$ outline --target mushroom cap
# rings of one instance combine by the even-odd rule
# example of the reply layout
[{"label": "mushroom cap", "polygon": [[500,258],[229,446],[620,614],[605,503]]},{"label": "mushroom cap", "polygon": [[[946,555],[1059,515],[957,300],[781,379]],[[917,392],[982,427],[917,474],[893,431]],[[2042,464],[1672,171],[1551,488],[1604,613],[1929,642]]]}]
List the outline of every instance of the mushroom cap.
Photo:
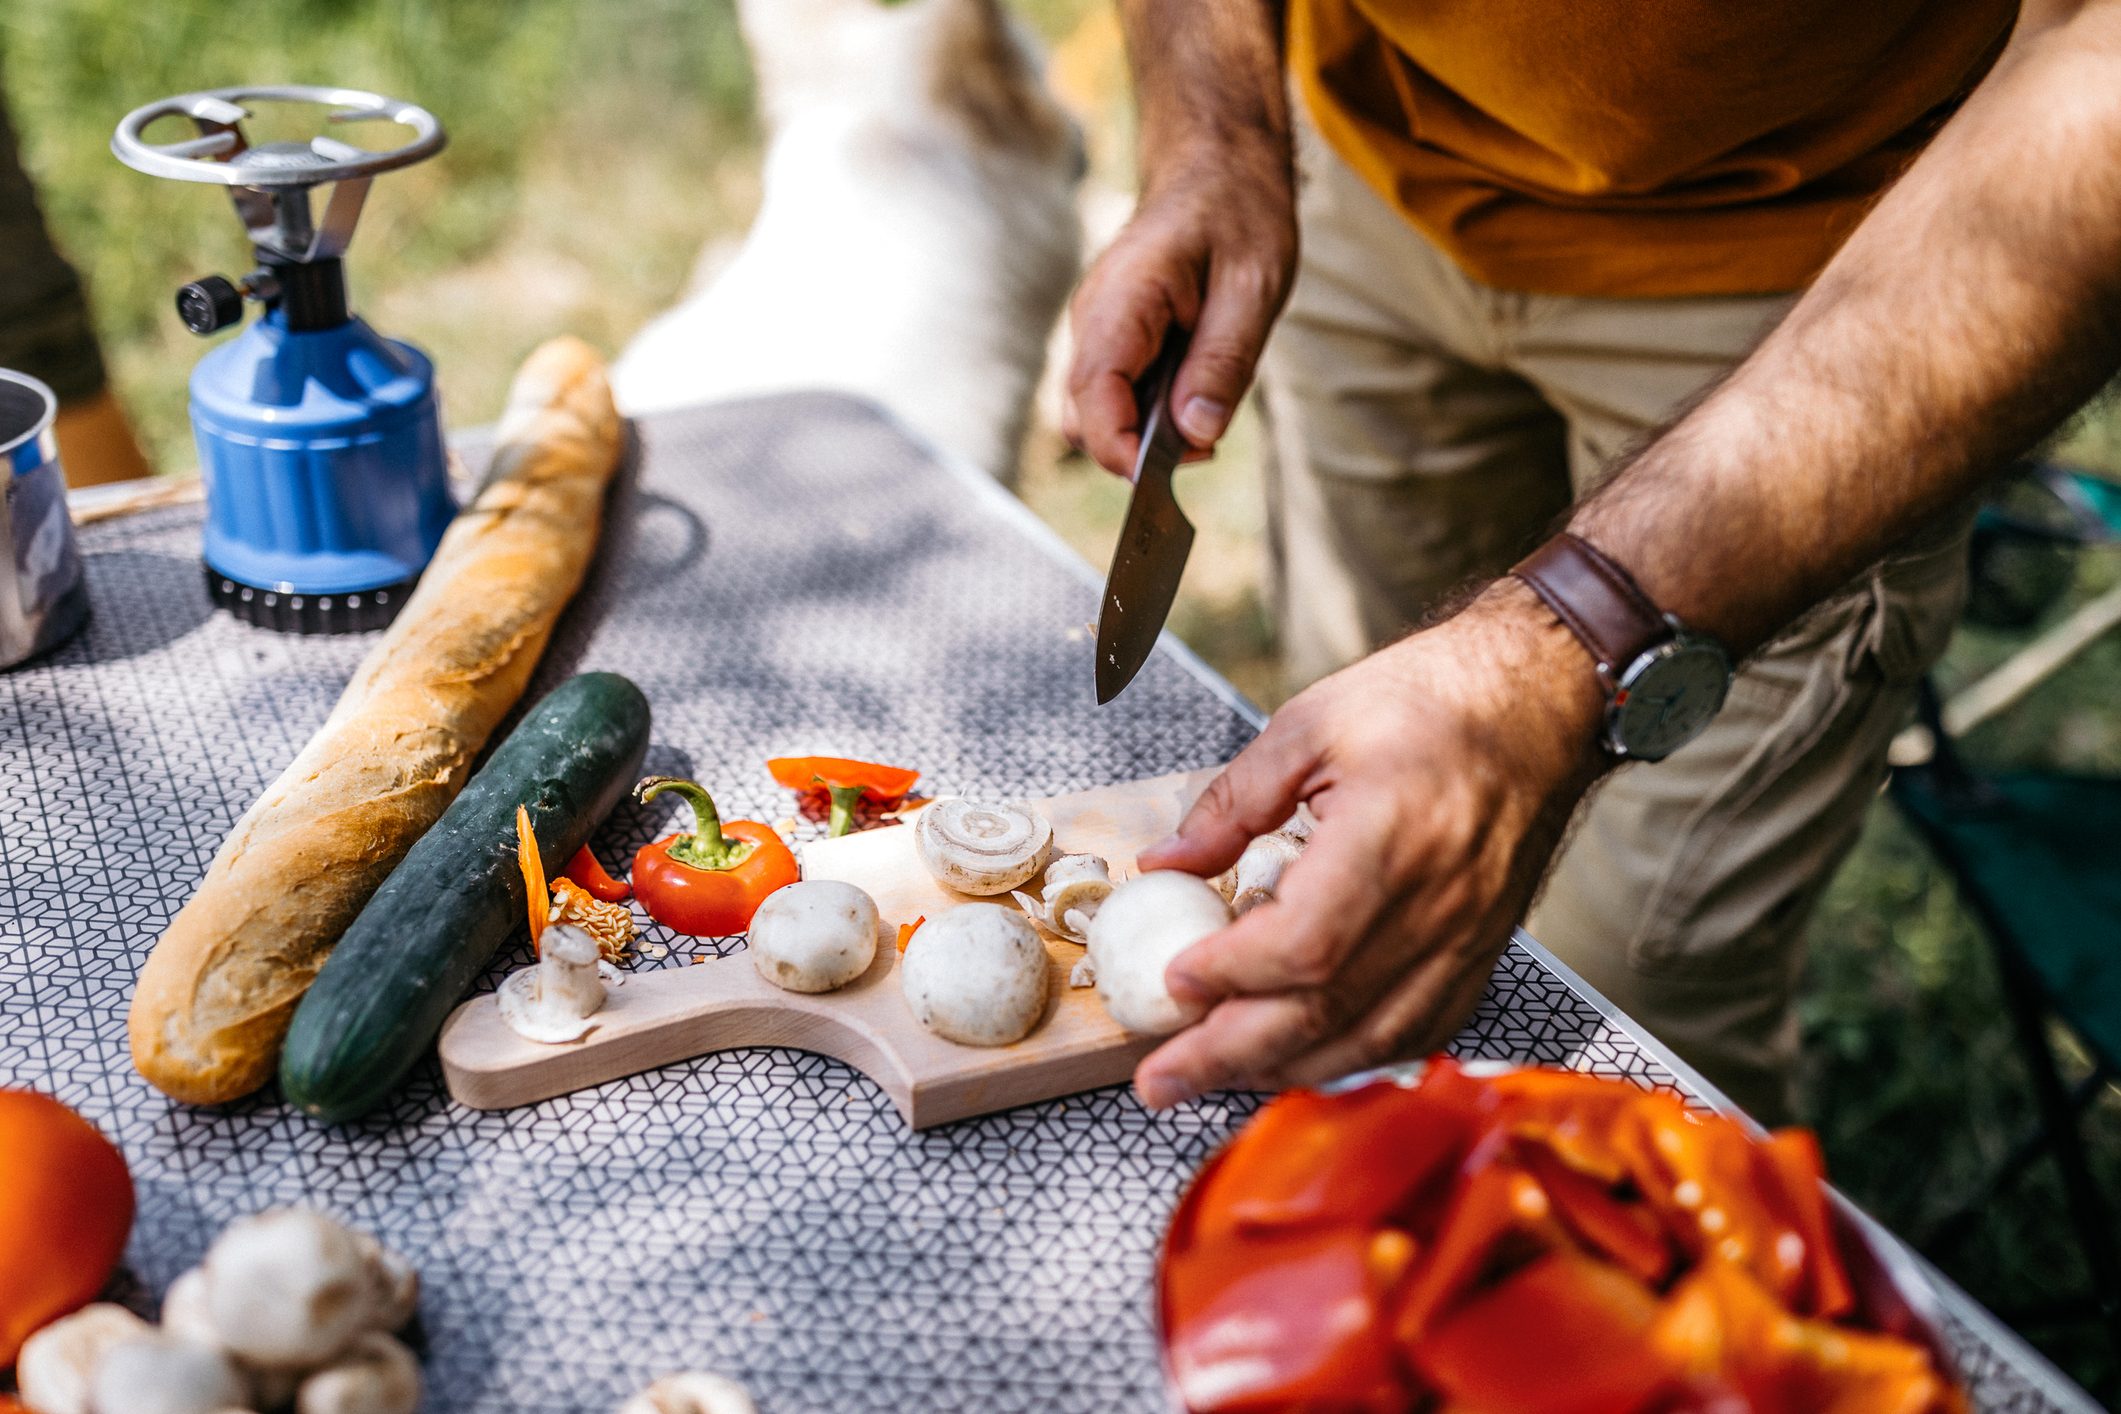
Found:
[{"label": "mushroom cap", "polygon": [[749,946],[756,969],[766,980],[790,992],[813,993],[831,991],[860,977],[874,963],[880,921],[877,907],[871,896],[855,885],[835,880],[808,880],[789,884],[768,895],[755,914],[749,927]]},{"label": "mushroom cap", "polygon": [[981,803],[961,798],[948,798],[931,802],[915,819],[915,843],[922,862],[937,881],[960,893],[981,896],[1001,895],[1029,880],[1044,868],[1052,850],[1052,826],[1045,817],[1022,805]]},{"label": "mushroom cap", "polygon": [[1202,1008],[1178,1004],[1165,987],[1164,973],[1171,960],[1194,943],[1230,924],[1230,908],[1214,885],[1196,876],[1175,871],[1152,871],[1120,885],[1103,902],[1088,925],[1088,958],[1095,972],[1098,992],[1113,1020],[1129,1032],[1142,1035],[1167,1035],[1199,1018]]},{"label": "mushroom cap", "polygon": [[158,1331],[119,1340],[104,1353],[91,1375],[89,1407],[96,1414],[212,1414],[248,1406],[252,1394],[240,1371],[223,1351]]},{"label": "mushroom cap", "polygon": [[1050,982],[1050,959],[1032,926],[1018,913],[999,904],[964,904],[932,918],[912,936],[900,968],[901,986],[909,1006],[922,1025],[945,1039],[965,1045],[996,1046],[1011,1044],[1029,1034],[1044,1014]]},{"label": "mushroom cap", "polygon": [[232,1222],[215,1241],[204,1259],[206,1310],[225,1347],[243,1362],[265,1369],[308,1369],[330,1362],[360,1333],[375,1324],[384,1282],[374,1242],[315,1211],[276,1208]]},{"label": "mushroom cap", "polygon": [[619,1410],[619,1414],[755,1414],[755,1406],[745,1387],[720,1376],[697,1372],[684,1372],[664,1377],[636,1394]]},{"label": "mushroom cap", "polygon": [[34,1332],[24,1342],[17,1357],[16,1374],[22,1398],[38,1414],[89,1414],[90,1383],[104,1354],[119,1343],[153,1334],[153,1327],[131,1311],[113,1303],[96,1303],[85,1307]]},{"label": "mushroom cap", "polygon": [[417,1414],[421,1392],[420,1367],[411,1352],[393,1336],[373,1330],[360,1336],[336,1361],[302,1380],[295,1398],[296,1414]]}]

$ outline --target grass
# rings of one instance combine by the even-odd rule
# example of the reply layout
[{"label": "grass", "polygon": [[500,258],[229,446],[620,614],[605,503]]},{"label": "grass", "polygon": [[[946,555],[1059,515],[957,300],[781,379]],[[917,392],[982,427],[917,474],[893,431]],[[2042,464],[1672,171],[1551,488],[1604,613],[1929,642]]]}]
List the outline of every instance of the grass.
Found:
[{"label": "grass", "polygon": [[[119,166],[106,149],[111,128],[132,105],[169,93],[232,82],[294,80],[367,86],[429,103],[449,125],[452,147],[438,160],[379,181],[352,254],[355,303],[380,327],[436,354],[448,419],[461,426],[490,420],[520,356],[548,333],[569,328],[611,349],[680,289],[703,239],[742,230],[757,202],[758,132],[730,0],[312,0],[10,0],[0,11],[0,72],[56,233],[88,276],[120,388],[165,467],[191,464],[182,383],[202,347],[175,324],[168,301],[177,284],[213,269],[240,275],[246,253],[226,202],[213,190],[155,181]],[[1893,1227],[1918,1231],[2015,1138],[2031,1107],[1986,950],[1925,851],[1882,805],[1819,913],[1804,1001],[1807,1119],[1821,1130],[1838,1181]],[[1215,462],[1185,473],[1183,492],[1201,532],[1173,624],[1256,701],[1282,699],[1261,586],[1258,429],[1244,418]],[[1982,759],[2121,770],[2121,641],[2101,645],[1967,745]],[[1947,1269],[1981,1299],[2005,1307],[2050,1294],[2072,1278],[2077,1257],[2052,1174],[2039,1170],[1986,1213],[1982,1234]],[[1098,176],[1117,187],[1130,182],[1124,85],[1102,0],[1038,0],[1018,7],[1058,48],[1058,76],[1086,113]],[[1063,455],[1049,432],[1034,441],[1023,480],[1026,499],[1093,561],[1107,558],[1125,500],[1121,484]],[[2065,1328],[2027,1332],[2084,1382],[2113,1378],[2113,1361],[2088,1331]],[[2065,449],[2087,463],[2121,474],[2121,419],[2110,408],[2075,427]],[[1961,683],[2001,658],[2022,635],[1965,632],[1953,646],[1943,676]],[[2121,1195],[2121,1100],[2109,1091],[2088,1123],[2112,1192]],[[2073,597],[2092,593],[2121,569],[2096,555],[2084,563]]]}]

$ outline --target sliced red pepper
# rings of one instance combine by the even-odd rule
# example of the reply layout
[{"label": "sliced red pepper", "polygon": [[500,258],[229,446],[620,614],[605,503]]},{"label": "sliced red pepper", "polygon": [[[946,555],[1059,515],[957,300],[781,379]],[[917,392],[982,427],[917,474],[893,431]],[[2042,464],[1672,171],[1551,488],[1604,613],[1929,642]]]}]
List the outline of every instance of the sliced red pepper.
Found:
[{"label": "sliced red pepper", "polygon": [[1500,1099],[1506,1122],[1514,1133],[1538,1140],[1572,1168],[1615,1184],[1626,1175],[1626,1165],[1614,1142],[1622,1117],[1649,1092],[1628,1084],[1566,1071],[1528,1069],[1502,1074],[1491,1082]]},{"label": "sliced red pepper", "polygon": [[1161,1297],[1168,1366],[1183,1407],[1195,1414],[1331,1409],[1338,1414],[1407,1414],[1414,1399],[1399,1373],[1382,1314],[1384,1297],[1368,1231],[1342,1230],[1200,1244],[1170,1253],[1164,1270]]},{"label": "sliced red pepper", "polygon": [[913,936],[926,921],[925,915],[921,915],[912,922],[899,925],[897,932],[897,950],[901,953],[905,952]]},{"label": "sliced red pepper", "polygon": [[515,817],[518,866],[526,888],[526,903],[529,931],[534,953],[540,954],[542,934],[549,921],[551,901],[541,854],[526,807],[519,804]]},{"label": "sliced red pepper", "polygon": [[777,783],[798,793],[822,790],[831,797],[829,837],[839,837],[851,830],[856,804],[865,799],[875,806],[891,806],[904,799],[919,778],[919,771],[842,758],[805,757],[770,759],[766,765]]},{"label": "sliced red pepper", "polygon": [[1831,1319],[1848,1314],[1855,1306],[1854,1290],[1832,1232],[1823,1158],[1816,1137],[1808,1130],[1786,1129],[1775,1132],[1755,1147],[1754,1155],[1770,1205],[1802,1242],[1803,1287],[1801,1299],[1792,1304],[1799,1313]]},{"label": "sliced red pepper", "polygon": [[1782,1309],[1754,1275],[1735,1264],[1712,1260],[1686,1276],[1668,1297],[1655,1338],[1665,1357],[1732,1387],[1757,1414],[1944,1414],[1964,1408],[1960,1398],[1938,1375],[1925,1349],[1905,1340],[1797,1317]]},{"label": "sliced red pepper", "polygon": [[1470,1145],[1477,1122],[1488,1105],[1484,1087],[1447,1060],[1436,1062],[1415,1087],[1380,1081],[1333,1097],[1306,1090],[1289,1091],[1266,1105],[1228,1146],[1203,1197],[1200,1224],[1207,1241],[1237,1230],[1282,1230],[1321,1226],[1373,1226],[1395,1216],[1408,1217],[1407,1207],[1458,1166]]},{"label": "sliced red pepper", "polygon": [[641,848],[634,857],[633,876],[641,904],[651,917],[678,933],[693,936],[727,936],[745,931],[761,902],[774,891],[798,880],[801,874],[793,853],[771,828],[759,822],[739,821],[723,825],[710,795],[695,782],[652,775],[636,787],[636,798],[644,803],[666,791],[682,796],[694,809],[694,830],[667,836]]},{"label": "sliced red pepper", "polygon": [[1653,1287],[1661,1286],[1671,1272],[1675,1257],[1661,1222],[1645,1203],[1625,1200],[1595,1176],[1577,1171],[1541,1142],[1522,1138],[1516,1146],[1516,1155],[1549,1196],[1563,1225],[1591,1250],[1610,1259],[1638,1281]]},{"label": "sliced red pepper", "polygon": [[583,845],[571,860],[563,872],[564,876],[600,901],[614,903],[628,899],[634,890],[626,883],[611,877],[587,845]]},{"label": "sliced red pepper", "polygon": [[1394,1336],[1403,1347],[1414,1348],[1427,1333],[1432,1324],[1491,1279],[1542,1254],[1569,1246],[1571,1240],[1556,1220],[1544,1189],[1527,1173],[1508,1158],[1490,1158],[1479,1162],[1461,1183],[1423,1260],[1407,1287],[1394,1318]]},{"label": "sliced red pepper", "polygon": [[1538,1259],[1470,1299],[1436,1324],[1410,1351],[1410,1357],[1452,1408],[1483,1411],[1536,1411],[1540,1414],[1611,1414],[1635,1410],[1682,1374],[1677,1364],[1661,1352],[1654,1339],[1660,1303],[1651,1291],[1618,1269],[1577,1252],[1559,1251]]}]

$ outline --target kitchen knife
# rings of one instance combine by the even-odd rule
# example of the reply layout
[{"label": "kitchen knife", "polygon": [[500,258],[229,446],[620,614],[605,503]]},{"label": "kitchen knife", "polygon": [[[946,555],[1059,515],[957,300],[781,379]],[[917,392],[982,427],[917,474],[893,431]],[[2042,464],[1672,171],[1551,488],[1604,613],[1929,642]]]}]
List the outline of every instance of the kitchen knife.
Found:
[{"label": "kitchen knife", "polygon": [[1111,701],[1130,683],[1151,653],[1174,600],[1196,531],[1175,501],[1173,475],[1187,447],[1170,409],[1172,386],[1189,344],[1188,332],[1173,325],[1161,351],[1135,387],[1136,402],[1144,417],[1130,503],[1105,586],[1097,635],[1096,696],[1100,706]]}]

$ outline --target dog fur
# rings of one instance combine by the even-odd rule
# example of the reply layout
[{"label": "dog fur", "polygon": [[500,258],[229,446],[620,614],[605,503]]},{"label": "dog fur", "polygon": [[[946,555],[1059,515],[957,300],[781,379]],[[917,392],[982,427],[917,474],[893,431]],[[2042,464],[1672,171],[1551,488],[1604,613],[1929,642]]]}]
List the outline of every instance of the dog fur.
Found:
[{"label": "dog fur", "polygon": [[995,0],[740,0],[740,18],[754,62],[769,133],[760,212],[737,254],[696,293],[648,324],[614,368],[617,395],[628,412],[783,390],[827,387],[874,399],[926,438],[1007,481],[1013,478],[1050,331],[1079,269],[1082,235],[1073,197],[1085,167],[1080,134],[1044,85],[1029,43]]}]

